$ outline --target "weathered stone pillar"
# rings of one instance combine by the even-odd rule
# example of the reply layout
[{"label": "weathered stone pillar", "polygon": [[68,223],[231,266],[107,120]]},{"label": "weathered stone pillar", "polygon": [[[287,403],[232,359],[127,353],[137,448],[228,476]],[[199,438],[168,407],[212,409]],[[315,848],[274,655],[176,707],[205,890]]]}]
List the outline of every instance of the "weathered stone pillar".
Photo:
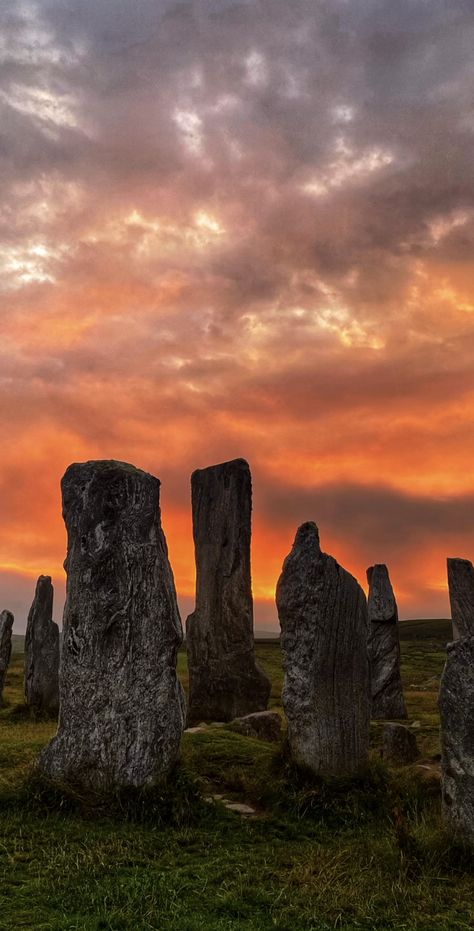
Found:
[{"label": "weathered stone pillar", "polygon": [[193,529],[197,570],[195,611],[187,619],[187,646],[189,673],[189,721],[227,721],[254,712],[266,709],[270,692],[270,683],[255,661],[253,631],[253,607],[250,564],[251,520],[251,479],[249,466],[242,458],[193,472],[191,481],[192,491]]},{"label": "weathered stone pillar", "polygon": [[13,614],[7,610],[3,610],[0,614],[0,708],[3,704],[3,691],[6,673],[10,662],[12,645],[11,643],[12,637],[12,628],[14,620]]},{"label": "weathered stone pillar", "polygon": [[312,521],[298,528],[292,550],[285,560],[277,586],[276,599],[281,628],[281,642],[284,670],[283,704],[288,720],[288,735],[290,750],[295,761],[324,776],[352,775],[368,760],[370,713],[370,689],[367,647],[367,605],[365,595],[358,582],[331,557],[320,550],[318,529]]},{"label": "weathered stone pillar", "polygon": [[452,618],[453,636],[455,640],[467,636],[474,636],[474,568],[470,560],[457,558],[447,558],[448,576],[448,585]]},{"label": "weathered stone pillar", "polygon": [[25,641],[25,699],[34,717],[49,716],[57,716],[59,708],[59,627],[52,619],[53,605],[53,588],[50,576],[40,576],[37,582],[35,596],[28,617]]},{"label": "weathered stone pillar", "polygon": [[447,657],[441,680],[439,703],[441,722],[442,768],[442,808],[445,821],[455,835],[461,840],[474,845],[474,570],[471,562],[459,559],[448,559],[448,578],[450,598],[453,614],[453,628],[454,642],[447,644]]},{"label": "weathered stone pillar", "polygon": [[386,565],[378,564],[367,569],[367,577],[369,584],[368,607],[368,648],[371,680],[372,718],[377,719],[406,718],[407,716],[400,670],[400,649],[397,605]]},{"label": "weathered stone pillar", "polygon": [[68,533],[67,570],[67,595],[64,616],[60,679],[60,711],[58,733],[40,756],[40,769],[52,779],[99,789],[148,785],[167,772],[178,756],[185,715],[183,692],[176,674],[177,651],[183,638],[172,572],[160,519],[158,479],[124,462],[95,461],[70,465],[62,481],[63,513]]}]

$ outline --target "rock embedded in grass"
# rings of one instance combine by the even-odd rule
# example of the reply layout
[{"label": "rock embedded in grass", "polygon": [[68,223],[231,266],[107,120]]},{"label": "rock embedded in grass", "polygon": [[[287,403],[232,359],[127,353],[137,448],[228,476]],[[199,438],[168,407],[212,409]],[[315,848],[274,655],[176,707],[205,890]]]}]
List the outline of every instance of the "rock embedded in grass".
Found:
[{"label": "rock embedded in grass", "polygon": [[420,756],[415,734],[407,727],[398,723],[389,723],[384,726],[382,740],[382,755],[384,760],[395,765],[407,765],[416,761]]},{"label": "rock embedded in grass", "polygon": [[277,712],[267,711],[261,711],[235,719],[228,725],[231,729],[246,736],[257,738],[269,742],[279,742],[281,738],[281,720],[280,716]]},{"label": "rock embedded in grass", "polygon": [[63,513],[68,533],[67,572],[67,595],[64,615],[60,683],[60,711],[58,733],[40,755],[40,770],[53,781],[96,790],[145,786],[165,775],[177,759],[185,718],[184,695],[176,673],[177,652],[183,638],[172,572],[160,519],[158,479],[124,462],[94,461],[70,466],[62,479]]},{"label": "rock embedded in grass", "polygon": [[452,618],[453,636],[455,640],[463,637],[474,636],[474,568],[470,560],[457,558],[447,558],[448,584]]},{"label": "rock embedded in grass", "polygon": [[12,647],[12,629],[14,621],[14,616],[9,610],[3,610],[0,614],[0,708],[3,703],[3,691],[6,673],[10,662]]},{"label": "rock embedded in grass", "polygon": [[40,576],[37,582],[34,599],[28,617],[25,641],[25,696],[27,704],[34,716],[57,716],[59,708],[59,627],[52,619],[53,605],[53,588],[50,576]]},{"label": "rock embedded in grass", "polygon": [[245,460],[237,459],[194,472],[191,479],[192,493],[193,531],[196,559],[196,608],[187,620],[186,636],[189,676],[188,723],[222,720],[226,722],[243,715],[266,709],[270,692],[270,682],[255,660],[253,632],[253,603],[251,587],[250,551],[251,533],[251,478],[249,466]]},{"label": "rock embedded in grass", "polygon": [[367,646],[367,605],[365,595],[358,582],[331,557],[320,550],[318,529],[314,523],[308,521],[298,529],[291,552],[285,560],[277,587],[276,598],[281,630],[284,672],[283,703],[288,720],[288,737],[290,750],[295,762],[323,776],[345,776],[353,774],[368,761],[370,713],[370,688]]},{"label": "rock embedded in grass", "polygon": [[372,718],[379,719],[406,718],[407,715],[400,670],[400,649],[397,605],[386,564],[377,564],[367,569],[367,577],[369,585],[368,606],[368,648],[371,678]]}]

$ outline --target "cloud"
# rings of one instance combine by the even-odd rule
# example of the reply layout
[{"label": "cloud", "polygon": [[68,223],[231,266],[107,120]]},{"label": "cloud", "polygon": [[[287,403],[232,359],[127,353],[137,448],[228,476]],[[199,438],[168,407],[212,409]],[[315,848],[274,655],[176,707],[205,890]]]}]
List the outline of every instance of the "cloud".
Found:
[{"label": "cloud", "polygon": [[164,509],[179,589],[189,599],[194,585],[187,481],[193,468],[243,454],[252,464],[256,485],[254,587],[265,612],[296,515],[313,504],[348,563],[363,572],[368,537],[394,562],[405,611],[446,611],[441,567],[448,544],[472,551],[472,483],[474,178],[471,56],[474,28],[469,2],[363,0],[359,3],[270,0],[174,2],[116,0],[5,0],[0,11],[0,221],[2,344],[0,348],[2,525],[0,531],[1,565],[36,572],[59,566],[65,550],[58,501],[58,479],[70,460],[110,456],[132,460],[162,477]]}]

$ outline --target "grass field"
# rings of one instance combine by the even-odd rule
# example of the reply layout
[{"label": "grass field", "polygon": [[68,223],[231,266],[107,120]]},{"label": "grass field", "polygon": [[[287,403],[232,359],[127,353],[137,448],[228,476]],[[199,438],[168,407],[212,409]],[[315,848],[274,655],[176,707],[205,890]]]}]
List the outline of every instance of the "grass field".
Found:
[{"label": "grass field", "polygon": [[[54,724],[30,722],[22,706],[22,654],[14,654],[5,689],[6,706],[0,711],[0,930],[89,931],[128,929],[170,931],[308,931],[393,929],[397,931],[442,931],[474,928],[474,878],[469,855],[446,839],[440,823],[437,766],[439,750],[437,692],[450,627],[445,621],[402,624],[403,676],[411,726],[415,727],[423,757],[422,765],[389,772],[378,760],[381,725],[372,725],[372,767],[354,784],[329,787],[294,772],[281,749],[217,727],[184,736],[182,758],[169,799],[150,801],[149,809],[124,807],[122,811],[74,807],[61,797],[42,792],[28,778],[35,755],[55,730]],[[272,680],[271,706],[279,710],[282,679],[278,642],[258,642],[258,657]],[[218,802],[204,801],[211,793],[251,803],[258,814],[245,820]],[[186,685],[185,655],[179,655],[180,674]]]}]

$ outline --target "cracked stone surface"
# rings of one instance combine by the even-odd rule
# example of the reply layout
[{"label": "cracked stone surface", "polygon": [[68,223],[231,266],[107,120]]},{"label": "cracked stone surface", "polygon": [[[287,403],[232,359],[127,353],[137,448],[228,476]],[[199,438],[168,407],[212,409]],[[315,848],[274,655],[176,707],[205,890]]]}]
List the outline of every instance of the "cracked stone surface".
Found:
[{"label": "cracked stone surface", "polygon": [[28,617],[25,641],[25,699],[34,716],[50,715],[57,716],[59,708],[59,627],[52,619],[53,605],[53,588],[50,576],[40,576],[37,582],[35,596]]},{"label": "cracked stone surface", "polygon": [[186,639],[189,673],[189,723],[220,720],[228,722],[237,717],[266,709],[270,692],[270,682],[256,662],[253,633],[253,607],[250,560],[251,526],[251,478],[249,466],[242,458],[193,472],[191,481],[192,493],[193,531],[196,560],[196,608],[187,620]]},{"label": "cracked stone surface", "polygon": [[447,562],[448,574],[448,584],[452,618],[453,636],[455,640],[463,637],[474,636],[474,568],[470,560],[457,558],[448,558]]},{"label": "cracked stone surface", "polygon": [[367,577],[369,585],[368,606],[368,649],[371,678],[372,718],[377,719],[406,718],[407,714],[400,671],[400,649],[398,615],[397,606],[387,567],[383,564],[377,564],[367,569]]},{"label": "cracked stone surface", "polygon": [[39,768],[51,779],[99,789],[149,785],[168,772],[178,756],[185,716],[184,695],[176,673],[177,652],[182,640],[182,629],[159,509],[159,480],[131,465],[114,461],[94,461],[70,465],[62,479],[63,513],[68,533],[67,584],[60,676],[60,709],[58,733],[40,755]]},{"label": "cracked stone surface", "polygon": [[3,610],[0,614],[0,708],[3,704],[3,692],[6,675],[10,661],[12,646],[12,628],[14,621],[14,616],[9,610]]},{"label": "cracked stone surface", "polygon": [[284,672],[283,703],[288,720],[288,737],[291,753],[296,762],[308,767],[317,774],[332,776],[353,774],[368,761],[370,711],[370,689],[367,647],[367,605],[365,595],[358,582],[331,557],[321,551],[318,530],[314,522],[307,522],[298,529],[291,552],[285,560],[277,587],[276,598],[281,630]]}]

